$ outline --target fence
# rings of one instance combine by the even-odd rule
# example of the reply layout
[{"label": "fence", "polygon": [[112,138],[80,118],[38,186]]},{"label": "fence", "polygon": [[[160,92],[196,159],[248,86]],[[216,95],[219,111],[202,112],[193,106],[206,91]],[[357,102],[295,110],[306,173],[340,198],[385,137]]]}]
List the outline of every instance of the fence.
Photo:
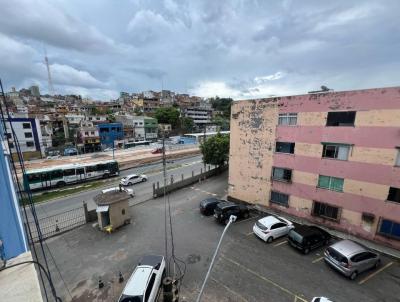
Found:
[{"label": "fence", "polygon": [[[212,169],[209,168],[208,171],[204,172],[203,173],[202,169],[200,174],[194,175],[194,172],[192,172],[192,176],[188,178],[184,178],[182,174],[181,178],[182,179],[178,181],[174,181],[171,177],[169,184],[166,185],[165,190],[166,194],[171,192],[187,186],[191,184],[195,183],[201,180],[221,173],[227,169],[228,165],[225,166]],[[164,195],[164,187],[160,187],[159,182],[155,183],[153,183],[153,196],[154,198],[159,197]]]},{"label": "fence", "polygon": [[[65,212],[39,219],[38,222],[42,235],[42,239],[46,239],[85,224],[86,222],[87,212],[86,203],[84,205],[67,211]],[[32,241],[35,242],[39,241],[39,236],[37,228],[34,221],[28,221],[32,234]]]}]

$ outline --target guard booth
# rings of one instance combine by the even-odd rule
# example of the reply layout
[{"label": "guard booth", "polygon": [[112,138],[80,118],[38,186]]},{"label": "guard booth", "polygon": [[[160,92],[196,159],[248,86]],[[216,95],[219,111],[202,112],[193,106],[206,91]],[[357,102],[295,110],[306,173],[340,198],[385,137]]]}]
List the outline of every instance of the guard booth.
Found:
[{"label": "guard booth", "polygon": [[129,206],[128,202],[130,195],[125,191],[121,189],[100,194],[94,197],[94,201],[96,202],[97,206],[96,210],[98,218],[98,222],[100,230],[110,232],[126,224],[130,223],[131,217],[129,211]]}]

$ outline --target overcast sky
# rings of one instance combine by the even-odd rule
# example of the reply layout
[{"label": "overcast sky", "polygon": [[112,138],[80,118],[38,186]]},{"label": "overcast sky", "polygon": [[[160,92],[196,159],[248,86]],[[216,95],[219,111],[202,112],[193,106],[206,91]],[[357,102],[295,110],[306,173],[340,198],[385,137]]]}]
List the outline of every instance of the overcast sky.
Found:
[{"label": "overcast sky", "polygon": [[161,0],[121,0],[117,1],[105,0],[14,0],[10,1],[0,0],[0,75],[7,91],[13,86],[20,88],[38,84],[43,94],[48,90],[46,69],[44,63],[44,54],[46,48],[56,93],[76,93],[96,99],[108,100],[117,96],[120,91],[135,92],[165,89],[207,97],[212,96],[228,96],[238,99],[305,93],[325,85],[336,90],[345,90],[400,85],[400,1],[348,1],[302,1],[254,0],[230,1],[208,0],[201,1]]}]

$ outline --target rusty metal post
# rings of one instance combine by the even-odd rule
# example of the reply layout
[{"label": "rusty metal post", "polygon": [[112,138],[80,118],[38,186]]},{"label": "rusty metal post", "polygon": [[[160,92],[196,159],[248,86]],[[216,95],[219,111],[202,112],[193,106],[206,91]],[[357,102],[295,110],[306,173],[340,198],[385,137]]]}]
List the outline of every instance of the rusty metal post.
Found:
[{"label": "rusty metal post", "polygon": [[85,220],[87,224],[89,222],[89,218],[87,204],[84,200],[83,203],[83,205]]}]

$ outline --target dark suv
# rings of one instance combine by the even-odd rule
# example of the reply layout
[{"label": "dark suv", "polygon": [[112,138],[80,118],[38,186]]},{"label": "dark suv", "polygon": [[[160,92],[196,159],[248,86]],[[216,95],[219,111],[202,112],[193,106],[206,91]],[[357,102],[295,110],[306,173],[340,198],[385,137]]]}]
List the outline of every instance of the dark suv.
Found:
[{"label": "dark suv", "polygon": [[331,235],[322,229],[318,227],[314,226],[301,225],[291,230],[288,234],[288,240],[290,245],[295,248],[301,250],[304,254],[308,254],[311,250],[326,245],[328,245],[331,238]]},{"label": "dark suv", "polygon": [[229,221],[230,216],[233,215],[237,217],[238,219],[243,218],[248,218],[249,216],[249,210],[246,205],[241,205],[230,202],[220,202],[216,207],[214,211],[214,216],[218,222],[227,224]]}]

